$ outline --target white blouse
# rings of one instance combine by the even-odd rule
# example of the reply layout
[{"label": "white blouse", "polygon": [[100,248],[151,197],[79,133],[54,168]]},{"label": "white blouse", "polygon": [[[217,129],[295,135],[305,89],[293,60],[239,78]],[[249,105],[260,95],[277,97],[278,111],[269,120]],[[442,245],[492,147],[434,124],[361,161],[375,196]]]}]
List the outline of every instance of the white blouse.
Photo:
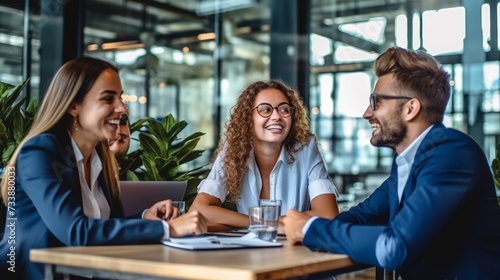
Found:
[{"label": "white blouse", "polygon": [[[281,215],[285,215],[288,210],[292,209],[303,212],[311,209],[311,200],[317,196],[323,194],[333,194],[338,196],[337,190],[333,183],[330,179],[317,144],[314,138],[310,137],[308,144],[300,151],[294,155],[295,161],[289,165],[287,162],[287,156],[288,152],[283,148],[279,157],[270,175],[270,199],[282,199]],[[236,203],[238,212],[247,215],[249,207],[258,206],[258,203],[262,186],[262,178],[252,152],[252,154],[248,161],[248,167],[241,184],[241,198]],[[222,166],[225,151],[222,151],[218,156],[207,178],[202,181],[198,187],[198,193],[206,193],[219,199],[221,203],[225,201],[227,192],[222,184],[225,175]]]},{"label": "white blouse", "polygon": [[98,183],[98,177],[102,169],[102,164],[98,155],[95,149],[93,151],[90,159],[91,161],[91,186],[90,189],[85,179],[85,173],[83,160],[83,156],[76,142],[71,138],[72,147],[74,151],[78,170],[81,189],[84,215],[89,218],[102,219],[109,219],[110,213],[110,207],[102,190]]}]

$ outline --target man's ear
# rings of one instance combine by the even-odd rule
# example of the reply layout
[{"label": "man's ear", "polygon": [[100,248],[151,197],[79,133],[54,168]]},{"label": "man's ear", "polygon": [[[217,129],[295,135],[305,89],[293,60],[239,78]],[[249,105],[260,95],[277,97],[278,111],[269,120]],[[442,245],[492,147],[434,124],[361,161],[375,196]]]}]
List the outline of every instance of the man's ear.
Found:
[{"label": "man's ear", "polygon": [[72,102],[67,111],[68,113],[74,117],[77,117],[78,115],[78,111],[77,104],[74,102]]},{"label": "man's ear", "polygon": [[404,106],[405,114],[405,118],[407,121],[411,121],[415,119],[420,113],[422,108],[419,100],[414,98],[407,102],[405,108]]}]

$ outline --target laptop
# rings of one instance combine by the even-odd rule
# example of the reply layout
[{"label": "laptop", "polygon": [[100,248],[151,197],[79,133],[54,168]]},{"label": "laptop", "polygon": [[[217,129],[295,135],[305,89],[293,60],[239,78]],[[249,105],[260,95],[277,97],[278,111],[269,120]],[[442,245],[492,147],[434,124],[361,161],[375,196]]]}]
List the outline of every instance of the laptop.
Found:
[{"label": "laptop", "polygon": [[187,187],[187,181],[120,181],[121,195],[121,199],[123,206],[125,216],[136,214],[150,207],[156,203],[163,200],[170,199],[173,201],[182,201]]}]

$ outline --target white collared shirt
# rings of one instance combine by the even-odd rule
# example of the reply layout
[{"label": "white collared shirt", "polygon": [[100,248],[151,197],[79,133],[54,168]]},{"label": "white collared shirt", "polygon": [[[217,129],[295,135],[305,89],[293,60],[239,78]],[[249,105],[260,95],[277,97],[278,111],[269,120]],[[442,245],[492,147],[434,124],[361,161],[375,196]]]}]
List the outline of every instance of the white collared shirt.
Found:
[{"label": "white collared shirt", "polygon": [[[338,196],[337,190],[333,183],[329,178],[324,162],[315,139],[311,137],[308,143],[301,151],[294,155],[295,161],[289,165],[287,162],[288,153],[285,148],[282,148],[280,155],[270,175],[270,199],[282,199],[281,215],[286,215],[287,210],[293,209],[302,212],[310,210],[312,199],[321,194],[333,194]],[[262,178],[252,152],[252,156],[248,160],[248,167],[241,183],[241,198],[236,203],[238,212],[247,215],[249,207],[258,206],[259,199],[262,186]],[[227,193],[222,183],[224,181],[225,175],[222,165],[222,161],[225,151],[222,151],[218,156],[207,178],[201,182],[198,188],[198,193],[206,193],[219,199],[221,203],[225,201]]]},{"label": "white collared shirt", "polygon": [[89,218],[102,219],[109,219],[110,213],[110,207],[102,190],[98,183],[98,178],[102,168],[102,164],[98,155],[95,149],[93,151],[90,159],[91,163],[91,176],[90,180],[91,184],[90,189],[85,178],[85,170],[83,160],[83,156],[78,146],[72,137],[71,139],[72,146],[75,155],[78,171],[81,189],[84,215]]},{"label": "white collared shirt", "polygon": [[425,137],[433,126],[432,124],[410,144],[401,154],[396,157],[396,163],[398,167],[397,173],[398,175],[398,196],[400,202],[402,197],[402,196],[406,183],[408,179],[411,168],[414,162],[415,156],[418,148]]}]

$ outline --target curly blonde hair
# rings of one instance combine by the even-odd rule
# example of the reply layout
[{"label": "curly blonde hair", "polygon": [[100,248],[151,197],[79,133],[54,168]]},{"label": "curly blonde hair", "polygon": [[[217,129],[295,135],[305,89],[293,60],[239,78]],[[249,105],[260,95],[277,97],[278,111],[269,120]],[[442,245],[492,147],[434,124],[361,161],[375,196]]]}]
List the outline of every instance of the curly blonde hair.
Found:
[{"label": "curly blonde hair", "polygon": [[224,151],[223,166],[225,174],[225,179],[223,183],[228,193],[228,200],[235,203],[240,197],[240,188],[241,182],[247,169],[248,158],[253,150],[253,142],[254,138],[253,131],[252,111],[254,108],[254,102],[256,97],[262,90],[271,88],[276,89],[284,93],[287,98],[289,103],[294,109],[292,116],[292,125],[289,133],[283,143],[283,145],[288,152],[288,164],[292,163],[295,159],[293,154],[299,152],[308,143],[309,139],[313,134],[310,128],[307,109],[298,93],[281,81],[277,80],[270,80],[268,81],[258,81],[251,84],[241,93],[237,100],[237,104],[232,107],[230,118],[225,124],[225,131],[221,140],[214,154],[214,160],[220,152]]}]

